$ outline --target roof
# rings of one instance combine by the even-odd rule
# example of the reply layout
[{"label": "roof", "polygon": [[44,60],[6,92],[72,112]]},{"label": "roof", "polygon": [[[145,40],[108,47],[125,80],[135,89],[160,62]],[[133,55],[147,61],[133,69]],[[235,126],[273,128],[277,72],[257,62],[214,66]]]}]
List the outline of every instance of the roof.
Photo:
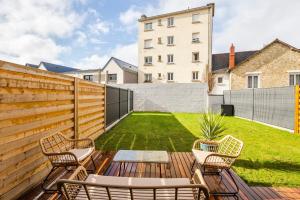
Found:
[{"label": "roof", "polygon": [[213,10],[212,14],[214,17],[214,3],[210,3],[205,6],[197,7],[189,9],[182,10],[180,11],[172,12],[164,14],[158,15],[147,17],[144,16],[146,15],[141,15],[144,17],[142,17],[137,21],[141,22],[149,20],[151,20],[159,18],[171,16],[185,13],[201,10],[212,8]]},{"label": "roof", "polygon": [[78,70],[66,72],[64,73],[73,73],[71,74],[76,73],[89,73],[98,72],[101,70],[99,69],[88,69],[84,70],[78,69]]},{"label": "roof", "polygon": [[[212,71],[215,72],[220,72],[220,70],[224,69],[228,69],[229,67],[229,53],[222,53],[220,54],[213,54],[212,57]],[[248,58],[252,55],[256,53],[258,51],[244,51],[242,52],[235,52],[235,65],[237,65],[242,62]]]},{"label": "roof", "polygon": [[41,66],[43,64],[44,67],[49,71],[58,73],[62,73],[67,72],[80,70],[75,68],[69,67],[68,67],[60,65],[44,62],[41,62],[39,66]]},{"label": "roof", "polygon": [[255,53],[251,55],[247,58],[240,62],[241,63],[236,64],[236,67],[232,69],[232,70],[236,69],[237,65],[240,65],[245,62],[259,54],[269,47],[276,43],[282,44],[283,45],[290,49],[290,50],[295,51],[300,53],[300,49],[297,48],[293,46],[278,39],[273,40],[272,42],[265,46],[261,49],[260,50],[255,52]]},{"label": "roof", "polygon": [[40,66],[38,65],[27,63],[26,63],[25,66],[33,67],[34,68],[38,68]]},{"label": "roof", "polygon": [[102,69],[103,71],[105,67],[109,64],[111,60],[115,61],[116,64],[122,69],[129,72],[136,73],[138,72],[138,67],[136,66],[121,60],[114,57],[111,57],[109,60]]}]

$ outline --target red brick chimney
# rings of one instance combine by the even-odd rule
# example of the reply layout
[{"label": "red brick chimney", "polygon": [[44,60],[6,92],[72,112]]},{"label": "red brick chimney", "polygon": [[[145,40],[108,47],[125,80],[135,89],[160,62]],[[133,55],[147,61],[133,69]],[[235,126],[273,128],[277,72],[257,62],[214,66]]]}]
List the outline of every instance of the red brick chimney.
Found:
[{"label": "red brick chimney", "polygon": [[229,56],[229,68],[230,70],[234,68],[235,66],[235,48],[233,44],[231,44]]}]

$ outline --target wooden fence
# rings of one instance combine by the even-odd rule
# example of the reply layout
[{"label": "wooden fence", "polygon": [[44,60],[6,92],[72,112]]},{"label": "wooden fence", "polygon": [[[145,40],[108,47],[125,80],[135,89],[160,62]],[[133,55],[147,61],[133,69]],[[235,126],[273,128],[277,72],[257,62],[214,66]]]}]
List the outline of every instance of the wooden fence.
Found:
[{"label": "wooden fence", "polygon": [[295,87],[295,109],[294,120],[295,118],[294,125],[294,133],[300,133],[300,117],[299,119],[300,113],[299,115],[300,111],[300,94],[299,85],[298,85],[296,86]]},{"label": "wooden fence", "polygon": [[79,138],[88,137],[95,139],[104,132],[105,126],[105,86],[89,82],[75,78],[6,62],[0,61],[0,187],[0,199],[10,199],[18,197],[21,193],[32,187],[40,182],[50,170],[50,164],[45,156],[41,152],[39,144],[39,139],[49,134],[60,131],[67,137]]}]

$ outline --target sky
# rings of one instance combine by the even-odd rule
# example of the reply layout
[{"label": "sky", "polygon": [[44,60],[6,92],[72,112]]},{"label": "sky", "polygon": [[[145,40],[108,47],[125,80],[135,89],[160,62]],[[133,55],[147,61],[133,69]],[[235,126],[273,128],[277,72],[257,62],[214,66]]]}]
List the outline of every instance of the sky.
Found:
[{"label": "sky", "polygon": [[227,52],[232,42],[236,46],[236,51],[255,50],[260,48],[278,38],[300,49],[300,0],[170,0],[0,0],[0,59],[21,64],[30,63],[37,64],[41,61],[49,62],[82,69],[102,68],[111,56],[117,57],[132,64],[137,65],[138,50],[137,45],[137,19],[143,14],[150,16],[205,5],[209,3],[215,3],[215,9],[213,39],[213,53]]}]

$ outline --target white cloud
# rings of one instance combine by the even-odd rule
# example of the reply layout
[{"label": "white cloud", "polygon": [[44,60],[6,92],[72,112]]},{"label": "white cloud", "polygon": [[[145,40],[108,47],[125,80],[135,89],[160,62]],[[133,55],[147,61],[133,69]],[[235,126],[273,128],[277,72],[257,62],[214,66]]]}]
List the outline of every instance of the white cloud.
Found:
[{"label": "white cloud", "polygon": [[89,25],[89,29],[92,34],[99,35],[103,33],[105,34],[109,32],[110,30],[111,24],[107,22],[102,20],[99,18],[97,18],[96,22],[92,24]]},{"label": "white cloud", "polygon": [[135,65],[137,65],[138,61],[137,43],[131,43],[133,44],[123,45],[119,45],[112,50],[106,54],[100,55],[98,54],[94,54],[80,60],[79,63],[76,63],[76,67],[81,69],[85,69],[102,68],[106,63],[111,56],[115,57]]},{"label": "white cloud", "polygon": [[4,0],[0,0],[0,59],[8,59],[15,62],[23,64],[26,62],[30,62],[37,63],[42,60],[58,62],[58,58],[61,53],[69,49],[57,43],[54,38],[63,38],[72,35],[74,30],[80,26],[83,20],[83,18],[71,9],[71,0],[29,0],[25,1],[21,0],[12,0],[8,1]]}]

